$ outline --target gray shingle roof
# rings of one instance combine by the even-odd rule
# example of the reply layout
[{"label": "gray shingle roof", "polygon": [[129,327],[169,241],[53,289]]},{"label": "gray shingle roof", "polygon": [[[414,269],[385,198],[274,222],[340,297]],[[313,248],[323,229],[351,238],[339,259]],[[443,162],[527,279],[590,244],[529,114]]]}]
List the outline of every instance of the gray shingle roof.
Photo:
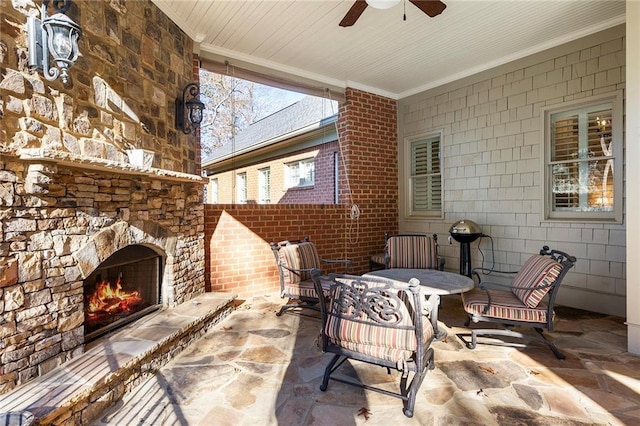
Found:
[{"label": "gray shingle roof", "polygon": [[203,164],[213,162],[217,159],[225,158],[231,154],[233,149],[237,152],[245,151],[253,146],[263,145],[266,141],[292,133],[309,126],[322,123],[326,118],[337,115],[337,106],[334,101],[333,108],[330,100],[312,96],[307,96],[299,101],[253,123],[236,135],[235,144],[230,142],[216,149],[210,156],[203,160]]}]

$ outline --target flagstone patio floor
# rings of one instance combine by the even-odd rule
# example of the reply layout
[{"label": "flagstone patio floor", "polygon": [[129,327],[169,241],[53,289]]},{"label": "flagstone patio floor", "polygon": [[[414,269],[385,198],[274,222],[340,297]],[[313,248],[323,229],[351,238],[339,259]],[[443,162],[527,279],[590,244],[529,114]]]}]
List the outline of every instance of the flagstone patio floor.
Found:
[{"label": "flagstone patio floor", "polygon": [[[449,336],[434,344],[436,368],[428,373],[420,389],[413,418],[403,416],[401,400],[331,381],[326,392],[319,391],[324,366],[332,355],[321,353],[316,344],[320,320],[290,312],[278,318],[275,313],[283,302],[276,294],[245,301],[232,313],[112,408],[103,413],[94,425],[477,425],[640,425],[640,357],[626,353],[626,328],[622,318],[559,307],[556,331],[548,335],[568,357],[560,362],[548,348],[532,343],[524,349],[483,344],[473,351],[463,346],[455,334],[466,330],[459,296],[444,296],[439,317]],[[394,389],[398,383],[398,374],[379,367],[358,363],[342,366],[347,375],[355,375],[369,384]]]}]

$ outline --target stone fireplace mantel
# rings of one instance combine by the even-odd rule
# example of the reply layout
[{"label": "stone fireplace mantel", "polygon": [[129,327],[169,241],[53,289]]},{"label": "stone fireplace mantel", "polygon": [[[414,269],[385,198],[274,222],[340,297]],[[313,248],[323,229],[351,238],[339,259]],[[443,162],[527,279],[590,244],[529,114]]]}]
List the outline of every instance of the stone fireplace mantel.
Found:
[{"label": "stone fireplace mantel", "polygon": [[33,163],[44,163],[53,164],[94,171],[109,172],[131,175],[148,176],[152,176],[162,180],[181,182],[198,183],[206,183],[207,179],[202,176],[169,170],[150,167],[141,167],[132,164],[105,159],[92,157],[84,157],[62,151],[38,148],[23,148],[18,151],[18,157],[22,160]]}]

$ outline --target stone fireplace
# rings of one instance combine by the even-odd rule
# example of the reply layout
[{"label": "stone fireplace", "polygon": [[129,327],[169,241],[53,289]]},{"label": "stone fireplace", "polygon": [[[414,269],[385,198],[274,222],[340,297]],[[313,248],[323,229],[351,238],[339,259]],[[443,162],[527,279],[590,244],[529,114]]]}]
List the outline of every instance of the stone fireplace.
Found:
[{"label": "stone fireplace", "polygon": [[[171,308],[204,292],[204,258],[202,185],[198,177],[164,171],[157,177],[158,170],[151,168],[145,173],[133,174],[127,169],[112,173],[91,168],[63,167],[54,160],[44,165],[31,159],[0,160],[3,169],[23,169],[22,175],[18,174],[15,185],[24,188],[25,194],[16,198],[24,207],[3,218],[3,243],[6,249],[14,247],[0,264],[0,307],[2,346],[0,376],[4,381],[0,386],[6,390],[49,371],[83,352],[88,341],[155,310]],[[87,310],[92,297],[101,308],[94,312]],[[95,294],[108,288],[113,292],[100,300]],[[39,206],[25,206],[27,200]]]},{"label": "stone fireplace", "polygon": [[[175,99],[185,85],[197,79],[198,71],[194,58],[193,42],[150,1],[109,1],[74,2],[67,14],[84,29],[78,46],[82,56],[70,71],[71,84],[45,80],[41,74],[27,69],[26,18],[38,13],[35,2],[3,2],[0,19],[5,24],[0,35],[0,240],[0,395],[43,374],[84,353],[86,341],[153,310],[172,308],[205,292],[203,179],[200,175],[199,134],[186,135],[174,126]],[[117,293],[95,300],[103,309],[96,313],[87,313],[87,301],[99,287]],[[145,163],[134,161],[139,152],[144,152]]]},{"label": "stone fireplace", "polygon": [[161,263],[162,258],[153,250],[141,245],[131,245],[119,250],[102,263],[84,281],[83,287],[84,297],[84,338],[86,343],[110,331],[123,326],[148,313],[155,311],[160,307]]}]

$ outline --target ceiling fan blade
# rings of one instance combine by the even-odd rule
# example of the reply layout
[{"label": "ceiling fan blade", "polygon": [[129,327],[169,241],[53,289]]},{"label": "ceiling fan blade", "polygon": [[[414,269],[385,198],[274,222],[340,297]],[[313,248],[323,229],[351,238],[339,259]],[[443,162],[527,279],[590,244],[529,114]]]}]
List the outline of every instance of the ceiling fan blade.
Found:
[{"label": "ceiling fan blade", "polygon": [[339,26],[344,27],[348,27],[354,25],[355,23],[367,7],[368,6],[365,0],[356,0],[339,24]]},{"label": "ceiling fan blade", "polygon": [[442,13],[447,5],[440,1],[411,0],[409,1],[430,17],[434,17]]}]

